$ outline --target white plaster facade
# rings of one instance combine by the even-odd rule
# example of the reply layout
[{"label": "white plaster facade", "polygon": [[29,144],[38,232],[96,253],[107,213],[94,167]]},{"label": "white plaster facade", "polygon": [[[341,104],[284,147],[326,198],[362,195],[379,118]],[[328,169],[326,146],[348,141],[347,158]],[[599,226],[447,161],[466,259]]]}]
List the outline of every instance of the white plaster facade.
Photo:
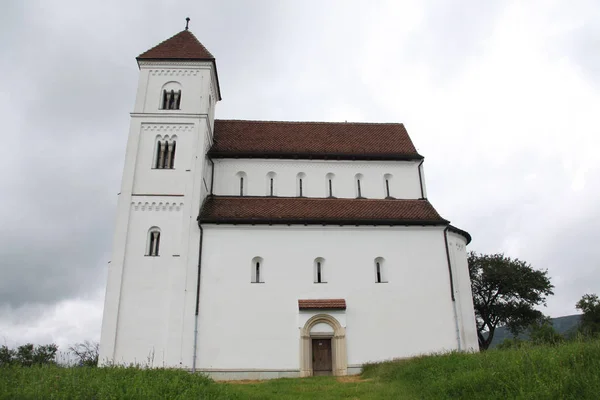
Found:
[{"label": "white plaster facade", "polygon": [[[240,172],[245,176],[245,196],[269,196],[269,177],[274,177],[274,196],[298,197],[298,177],[303,176],[303,197],[328,197],[327,176],[333,174],[334,197],[357,198],[356,176],[360,176],[362,197],[383,200],[387,195],[385,179],[389,180],[390,196],[400,199],[418,199],[426,196],[422,164],[418,161],[345,161],[257,159],[208,159],[206,155],[212,144],[215,102],[220,98],[214,62],[178,61],[139,61],[140,77],[128,140],[121,191],[119,195],[112,259],[109,268],[100,347],[100,363],[139,364],[160,367],[175,367],[207,372],[217,379],[254,378],[311,375],[302,365],[302,333],[311,318],[324,313],[335,320],[345,332],[336,354],[345,354],[334,374],[357,373],[363,363],[449,350],[474,350],[478,348],[466,253],[467,237],[443,226],[220,225],[196,223],[203,200],[208,194],[238,196]],[[173,169],[153,169],[157,139],[176,139],[177,147]],[[345,298],[347,310],[298,311],[298,299],[312,299]],[[181,87],[181,110],[160,110],[162,88]],[[160,255],[147,256],[148,231],[153,227],[160,228]],[[334,335],[334,329],[324,319],[311,328],[309,334]],[[315,283],[314,260],[320,257],[324,260],[324,283]],[[252,283],[252,260],[261,257],[261,283]],[[376,283],[375,259],[383,260],[384,283]]]}]

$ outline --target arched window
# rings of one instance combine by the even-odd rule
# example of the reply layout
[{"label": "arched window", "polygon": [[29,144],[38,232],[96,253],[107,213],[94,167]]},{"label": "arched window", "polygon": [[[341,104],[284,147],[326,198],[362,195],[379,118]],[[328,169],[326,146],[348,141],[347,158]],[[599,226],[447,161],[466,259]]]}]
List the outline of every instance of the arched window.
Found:
[{"label": "arched window", "polygon": [[379,257],[374,260],[375,278],[375,282],[378,283],[387,283],[386,277],[387,279],[385,268],[385,260],[381,257]]},{"label": "arched window", "polygon": [[149,229],[148,234],[146,250],[146,256],[159,256],[160,238],[160,229],[157,227],[153,227]]},{"label": "arched window", "polygon": [[276,194],[276,173],[274,172],[269,172],[266,177],[267,191],[267,195],[270,196],[275,196]]},{"label": "arched window", "polygon": [[356,197],[359,198],[364,198],[362,195],[362,191],[361,182],[363,179],[363,175],[359,173],[355,175],[355,179]]},{"label": "arched window", "polygon": [[175,157],[177,136],[168,137],[168,136],[162,137],[158,135],[156,143],[155,157],[153,165],[155,169],[174,169],[174,163]]},{"label": "arched window", "polygon": [[247,176],[245,172],[241,171],[236,174],[236,176],[238,180],[238,184],[239,196],[245,196],[247,192]]},{"label": "arched window", "polygon": [[384,177],[384,183],[385,197],[389,199],[391,199],[393,198],[391,194],[390,187],[391,182],[393,177],[391,174],[385,174]]},{"label": "arched window", "polygon": [[319,257],[314,260],[314,283],[327,283],[325,279],[325,261],[323,258]]},{"label": "arched window", "polygon": [[333,181],[335,177],[336,176],[332,173],[328,173],[326,176],[326,189],[327,197],[334,197],[333,185]]},{"label": "arched window", "polygon": [[160,109],[167,110],[179,110],[181,101],[181,85],[177,82],[171,81],[173,82],[168,82],[162,87],[161,96]]},{"label": "arched window", "polygon": [[306,188],[305,189],[306,181],[306,174],[301,172],[297,174],[297,196],[300,197],[304,197]]},{"label": "arched window", "polygon": [[252,259],[251,268],[251,282],[254,283],[264,283],[264,274],[263,259],[260,257],[255,257]]}]

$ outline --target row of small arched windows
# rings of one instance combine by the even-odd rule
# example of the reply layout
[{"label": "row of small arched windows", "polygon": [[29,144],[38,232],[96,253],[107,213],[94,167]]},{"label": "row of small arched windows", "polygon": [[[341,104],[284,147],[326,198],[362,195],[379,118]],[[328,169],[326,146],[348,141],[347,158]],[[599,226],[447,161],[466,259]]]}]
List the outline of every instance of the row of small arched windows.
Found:
[{"label": "row of small arched windows", "polygon": [[[148,236],[146,248],[146,256],[159,256],[160,242],[160,229],[157,227],[152,227],[148,232]],[[256,257],[252,259],[251,270],[251,283],[265,283],[264,278],[264,261],[262,257]],[[325,258],[319,257],[314,260],[313,266],[314,276],[314,283],[320,284],[323,283],[327,283],[326,279]],[[387,283],[384,267],[385,260],[381,257],[374,258],[374,263],[375,283]]]},{"label": "row of small arched windows", "polygon": [[[262,257],[256,257],[252,259],[251,268],[251,283],[265,283],[264,276],[264,261]],[[325,258],[319,257],[314,260],[313,266],[314,280],[314,284],[322,284],[327,283],[326,278]],[[385,271],[385,260],[381,257],[374,258],[374,265],[373,263],[375,282],[378,283],[387,283]]]},{"label": "row of small arched windows", "polygon": [[[269,172],[266,176],[266,196],[276,196],[276,172]],[[296,195],[299,197],[305,197],[306,187],[306,174],[301,172],[296,175]],[[334,183],[336,174],[328,173],[325,178],[326,192],[328,197],[335,197],[335,187]],[[247,190],[248,182],[246,173],[241,171],[236,174],[239,184],[239,195],[243,196],[247,195]],[[361,183],[364,179],[363,175],[359,173],[354,176],[356,198],[363,198]],[[383,177],[383,187],[386,198],[392,198],[390,190],[390,182],[392,179],[392,174],[385,174]]]}]

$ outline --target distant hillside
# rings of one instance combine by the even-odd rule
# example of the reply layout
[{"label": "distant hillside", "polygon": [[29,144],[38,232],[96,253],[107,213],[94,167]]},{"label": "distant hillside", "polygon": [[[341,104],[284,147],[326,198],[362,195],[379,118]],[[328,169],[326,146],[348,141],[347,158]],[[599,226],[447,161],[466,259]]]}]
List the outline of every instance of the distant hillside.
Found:
[{"label": "distant hillside", "polygon": [[[579,323],[581,318],[581,314],[576,314],[574,315],[564,316],[551,319],[553,326],[557,331],[559,333],[564,335],[565,334],[576,329]],[[494,337],[490,346],[491,349],[508,338],[512,338],[513,337],[511,333],[504,327],[496,329]],[[522,334],[518,336],[521,339],[528,339],[528,334]]]}]

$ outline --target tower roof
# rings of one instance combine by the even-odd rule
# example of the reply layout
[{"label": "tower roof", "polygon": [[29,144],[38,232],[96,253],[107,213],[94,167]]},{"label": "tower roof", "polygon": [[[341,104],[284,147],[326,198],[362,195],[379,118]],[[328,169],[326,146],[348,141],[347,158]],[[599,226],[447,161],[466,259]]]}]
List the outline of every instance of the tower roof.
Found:
[{"label": "tower roof", "polygon": [[197,38],[188,30],[183,30],[170,38],[160,43],[154,47],[141,54],[136,58],[139,60],[175,59],[182,60],[214,60],[215,58]]},{"label": "tower roof", "polygon": [[140,61],[151,60],[157,60],[186,61],[194,60],[201,61],[211,61],[214,67],[217,88],[218,100],[222,100],[215,58],[197,38],[187,28],[143,53],[136,58],[138,62],[138,67]]}]

